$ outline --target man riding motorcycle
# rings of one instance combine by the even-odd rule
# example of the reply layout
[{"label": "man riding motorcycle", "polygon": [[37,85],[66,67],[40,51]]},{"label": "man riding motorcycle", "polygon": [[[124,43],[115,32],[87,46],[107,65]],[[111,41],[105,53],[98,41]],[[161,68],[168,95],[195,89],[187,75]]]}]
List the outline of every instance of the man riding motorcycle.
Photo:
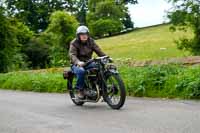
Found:
[{"label": "man riding motorcycle", "polygon": [[95,65],[94,63],[88,64],[90,65],[85,66],[85,62],[86,62],[92,58],[92,55],[94,51],[99,57],[106,56],[106,55],[100,48],[96,43],[90,36],[89,33],[89,29],[85,26],[79,26],[77,29],[76,33],[76,37],[72,42],[71,40],[69,52],[70,59],[72,66],[72,71],[76,74],[77,78],[76,88],[78,92],[78,98],[83,99],[84,97],[84,80],[85,74],[87,69],[91,69],[91,68],[95,67]]}]

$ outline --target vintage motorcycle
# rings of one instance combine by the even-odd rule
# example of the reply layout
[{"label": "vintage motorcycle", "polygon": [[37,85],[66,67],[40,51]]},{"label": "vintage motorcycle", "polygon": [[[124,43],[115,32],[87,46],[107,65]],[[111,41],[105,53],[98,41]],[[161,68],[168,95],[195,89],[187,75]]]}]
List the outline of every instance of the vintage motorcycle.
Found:
[{"label": "vintage motorcycle", "polygon": [[91,63],[95,63],[96,67],[86,70],[85,79],[84,92],[85,98],[80,100],[77,96],[77,91],[75,88],[76,83],[77,79],[75,74],[71,71],[73,70],[64,71],[63,75],[65,80],[66,78],[67,80],[67,89],[69,90],[69,94],[74,104],[80,106],[84,104],[86,102],[92,102],[96,103],[97,102],[101,99],[107,103],[112,109],[119,109],[124,105],[126,97],[126,93],[124,84],[115,65],[111,64],[112,63],[112,59],[107,56],[103,56],[105,57],[100,57],[93,59],[89,60],[85,65],[86,66]]}]

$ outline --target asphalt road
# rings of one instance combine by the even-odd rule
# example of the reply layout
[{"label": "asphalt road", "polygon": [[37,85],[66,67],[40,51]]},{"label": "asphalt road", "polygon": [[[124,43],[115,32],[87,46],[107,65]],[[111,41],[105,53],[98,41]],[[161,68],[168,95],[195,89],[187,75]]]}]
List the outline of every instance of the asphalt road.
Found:
[{"label": "asphalt road", "polygon": [[106,103],[87,103],[82,107],[78,107],[72,104],[68,95],[64,94],[35,93],[30,92],[8,91],[0,90],[0,133],[200,133],[200,101],[167,100],[143,98],[128,98],[124,107],[124,108],[118,111],[110,109]]}]

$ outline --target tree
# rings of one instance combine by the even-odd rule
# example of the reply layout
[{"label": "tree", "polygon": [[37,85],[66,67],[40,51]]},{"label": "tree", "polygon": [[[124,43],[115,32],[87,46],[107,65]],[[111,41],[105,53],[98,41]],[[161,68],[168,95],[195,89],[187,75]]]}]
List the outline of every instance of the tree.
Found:
[{"label": "tree", "polygon": [[20,43],[22,47],[28,43],[31,38],[32,38],[34,34],[33,31],[32,31],[25,25],[21,22],[20,22],[15,18],[9,18],[9,20],[16,33],[16,35],[19,45]]},{"label": "tree", "polygon": [[129,28],[133,29],[134,28],[134,24],[131,19],[130,15],[127,13],[125,13],[125,16],[122,20],[123,26],[124,24],[125,29],[129,29]]},{"label": "tree", "polygon": [[111,19],[100,19],[96,21],[94,21],[94,22],[90,24],[91,30],[93,35],[97,37],[102,37],[106,35],[112,36],[111,35],[118,32],[122,30],[122,23],[120,21],[116,21]]},{"label": "tree", "polygon": [[[95,11],[96,7],[99,2],[103,2],[108,1],[108,0],[74,0],[73,7],[77,10],[73,10],[73,14],[75,15],[77,19],[80,23],[80,24],[84,25],[87,24],[87,13],[92,11],[93,12]],[[126,15],[122,22],[125,26],[125,28],[129,28],[133,27],[133,24],[130,18],[130,16],[127,9],[123,11],[126,12]],[[111,2],[114,4],[122,5],[133,4],[137,4],[137,0],[109,0]],[[70,13],[72,10],[70,11],[69,9]]]},{"label": "tree", "polygon": [[75,37],[75,31],[78,26],[78,23],[74,16],[72,16],[66,12],[64,11],[55,11],[50,17],[50,23],[48,27],[44,33],[42,33],[41,37],[45,42],[46,44],[50,45],[50,50],[51,64],[54,66],[58,66],[65,65],[69,59],[68,56],[68,50],[70,41]]},{"label": "tree", "polygon": [[[88,13],[87,18],[88,25],[91,30],[91,34],[94,36],[96,36],[100,37],[106,35],[106,34],[111,35],[122,30],[123,26],[121,19],[124,16],[123,7],[115,4],[114,5],[113,1],[108,0],[103,2],[101,1],[90,2],[89,8],[90,12]],[[95,9],[94,7],[95,4]]]},{"label": "tree", "polygon": [[[97,36],[111,35],[117,33],[118,33],[122,30],[125,30],[129,28],[133,28],[133,23],[128,12],[128,9],[126,5],[129,3],[134,4],[138,3],[137,2],[136,0],[123,0],[119,1],[115,0],[89,0],[88,3],[88,7],[89,11],[87,15],[87,23],[92,32],[92,35]],[[104,26],[103,24],[108,24],[104,27],[108,27],[105,30],[105,32],[99,31],[99,29],[105,29],[104,28],[101,27]],[[103,35],[99,35],[102,33],[104,33]],[[117,29],[112,29],[112,28],[116,28]],[[102,26],[100,27],[96,27],[98,26]]]},{"label": "tree", "polygon": [[121,0],[125,3],[136,4],[138,3],[138,0]]},{"label": "tree", "polygon": [[77,13],[78,8],[76,7],[77,5],[77,0],[6,0],[7,7],[7,11],[8,9],[10,15],[15,17],[19,19],[23,22],[28,26],[30,27],[30,29],[36,32],[40,32],[45,30],[47,27],[49,23],[49,18],[51,13],[57,10],[66,10],[71,12],[72,13]]},{"label": "tree", "polygon": [[176,30],[180,30],[187,31],[188,29],[192,29],[194,36],[193,38],[188,38],[184,37],[175,42],[177,43],[179,49],[187,50],[191,52],[195,55],[200,55],[200,1],[198,0],[169,0],[169,2],[172,2],[174,6],[172,11],[169,11],[168,13],[168,17],[173,25],[173,27],[171,27],[171,29]]},{"label": "tree", "polygon": [[77,1],[76,5],[77,3],[77,10],[75,14],[74,14],[79,22],[81,23],[79,24],[86,25],[86,17],[88,9],[88,0],[79,0],[81,1]]},{"label": "tree", "polygon": [[[6,0],[7,10],[10,16],[13,16],[19,19],[23,22],[32,30],[36,32],[40,32],[44,31],[47,27],[49,23],[49,18],[51,13],[58,10],[65,10],[76,16],[77,20],[82,24],[86,24],[86,18],[89,8],[91,5],[95,5],[93,8],[97,7],[96,6],[95,4],[96,2],[100,2],[109,1],[107,0]],[[120,0],[117,2],[118,0],[108,0],[111,2],[114,4],[123,5],[132,4],[136,4],[138,0]],[[127,21],[123,21],[127,24]]]},{"label": "tree", "polygon": [[19,27],[18,28],[19,24],[16,20],[15,24],[12,23],[15,23],[11,20],[5,17],[4,14],[5,14],[3,9],[1,7],[0,10],[0,49],[0,72],[8,72],[8,71],[16,69],[21,68],[24,63],[23,58],[23,56],[20,51],[21,51],[21,45],[23,44],[19,44],[24,42],[26,37],[24,36],[23,38],[20,34],[20,33],[23,29],[26,26],[22,25]]},{"label": "tree", "polygon": [[27,58],[28,56],[26,52],[25,53],[25,49],[30,40],[33,36],[34,35],[33,31],[32,31],[25,25],[21,22],[20,22],[15,18],[9,18],[10,23],[12,26],[15,33],[18,44],[18,48],[17,46],[18,52],[18,57],[20,61],[19,63],[18,61],[18,68],[23,69],[23,68],[27,68],[28,65],[27,60],[28,60]]},{"label": "tree", "polygon": [[26,61],[27,61],[29,67],[34,68],[32,69],[39,68],[47,68],[45,67],[49,66],[50,60],[49,49],[50,49],[48,45],[43,42],[40,38],[35,38],[35,37],[33,38],[24,46],[23,53],[25,53],[27,57]]},{"label": "tree", "polygon": [[[89,0],[88,6],[90,14],[91,12],[95,12],[97,8],[99,3],[106,2],[112,3],[112,6],[110,7],[115,7],[120,8],[117,10],[120,10],[123,14],[124,15],[120,17],[122,18],[120,18],[123,25],[123,29],[133,28],[134,26],[129,13],[128,11],[127,4],[136,4],[138,3],[137,0]],[[105,9],[109,11],[109,10],[113,10],[111,9]],[[114,13],[113,17],[115,15]]]}]

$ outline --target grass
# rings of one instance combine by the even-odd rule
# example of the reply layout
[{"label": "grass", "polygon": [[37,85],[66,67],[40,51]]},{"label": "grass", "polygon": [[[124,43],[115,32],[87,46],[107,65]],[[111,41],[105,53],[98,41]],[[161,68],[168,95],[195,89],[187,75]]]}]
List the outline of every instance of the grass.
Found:
[{"label": "grass", "polygon": [[129,96],[150,97],[173,98],[190,99],[200,99],[200,77],[199,79],[200,71],[200,66],[193,66],[187,67],[176,65],[162,65],[160,66],[153,66],[136,68],[132,68],[124,67],[120,68],[121,74],[125,82],[127,91]]},{"label": "grass", "polygon": [[19,90],[25,91],[44,92],[56,92],[61,93],[66,92],[66,82],[67,81],[63,80],[61,72],[50,72],[46,71],[41,72],[35,71],[29,71],[25,72],[12,72],[5,74],[0,74],[0,88],[6,89]]},{"label": "grass", "polygon": [[161,59],[175,57],[182,57],[190,55],[188,52],[181,51],[177,49],[177,45],[173,42],[180,37],[187,36],[193,36],[189,33],[185,33],[181,32],[178,31],[173,33],[169,29],[170,25],[160,25],[162,26],[148,27],[150,28],[139,29],[129,33],[112,37],[97,40],[97,42],[100,46],[107,54],[115,59],[120,59],[131,58],[137,60],[159,59]]},{"label": "grass", "polygon": [[[144,67],[130,68],[126,66],[120,67],[119,70],[126,87],[127,94],[130,96],[147,97],[152,97],[173,98],[190,99],[194,98],[196,99],[200,99],[200,77],[199,79],[200,71],[200,66],[194,66],[186,67],[175,65],[164,65],[160,66],[154,66]],[[12,72],[4,74],[0,74],[0,88],[16,90],[28,91],[43,92],[55,92],[62,93],[66,92],[66,80],[63,79],[62,74],[63,69],[59,69],[55,71],[44,70],[42,71]]]}]

